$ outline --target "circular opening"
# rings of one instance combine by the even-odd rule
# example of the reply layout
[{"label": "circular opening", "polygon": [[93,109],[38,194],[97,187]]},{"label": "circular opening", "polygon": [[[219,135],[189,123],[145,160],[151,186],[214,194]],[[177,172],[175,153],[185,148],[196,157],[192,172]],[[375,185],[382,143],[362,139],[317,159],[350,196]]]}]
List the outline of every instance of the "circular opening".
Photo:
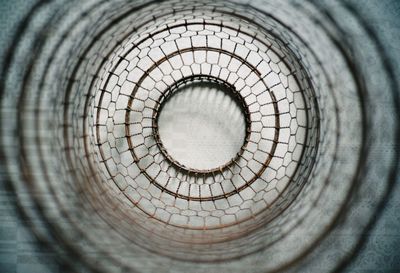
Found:
[{"label": "circular opening", "polygon": [[186,83],[179,87],[164,100],[159,110],[159,115],[157,124],[158,132],[163,151],[171,161],[178,165],[182,168],[194,171],[207,172],[224,167],[232,161],[239,153],[245,141],[246,133],[246,123],[245,112],[242,106],[238,100],[233,94],[234,91],[220,83],[208,81]]}]

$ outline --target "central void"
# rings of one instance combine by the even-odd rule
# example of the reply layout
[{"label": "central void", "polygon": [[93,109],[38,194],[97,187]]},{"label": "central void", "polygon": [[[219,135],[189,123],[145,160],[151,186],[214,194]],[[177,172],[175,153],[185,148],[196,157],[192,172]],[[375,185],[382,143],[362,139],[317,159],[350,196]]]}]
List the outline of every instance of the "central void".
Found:
[{"label": "central void", "polygon": [[242,106],[233,94],[232,90],[220,83],[210,82],[191,82],[179,87],[165,100],[160,108],[159,116],[157,124],[160,140],[166,152],[172,161],[184,168],[189,170],[206,172],[223,167],[231,162],[238,154],[245,141],[246,129],[245,114]]}]

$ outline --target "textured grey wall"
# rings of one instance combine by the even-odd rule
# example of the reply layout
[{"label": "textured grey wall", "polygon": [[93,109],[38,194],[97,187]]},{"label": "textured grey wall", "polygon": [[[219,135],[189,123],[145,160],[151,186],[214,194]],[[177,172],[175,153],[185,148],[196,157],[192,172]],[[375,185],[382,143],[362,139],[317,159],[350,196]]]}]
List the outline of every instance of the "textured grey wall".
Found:
[{"label": "textured grey wall", "polygon": [[[400,272],[400,208],[400,180],[398,176],[397,182],[385,209],[373,231],[369,234],[365,234],[366,243],[363,250],[346,272],[351,272],[363,273],[372,272]],[[363,1],[354,1],[348,1],[353,3],[369,20],[372,25],[385,45],[392,59],[398,65],[395,65],[397,78],[400,79],[400,1],[394,0],[389,0],[379,1],[375,0]],[[395,147],[387,147],[387,149],[400,149],[399,144]]]}]

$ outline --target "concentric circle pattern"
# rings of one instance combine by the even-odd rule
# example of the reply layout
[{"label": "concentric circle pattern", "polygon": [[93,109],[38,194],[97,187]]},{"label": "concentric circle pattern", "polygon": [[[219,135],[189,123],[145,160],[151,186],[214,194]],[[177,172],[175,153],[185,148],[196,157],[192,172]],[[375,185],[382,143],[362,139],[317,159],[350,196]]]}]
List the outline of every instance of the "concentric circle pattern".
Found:
[{"label": "concentric circle pattern", "polygon": [[[360,245],[361,234],[371,225],[381,203],[390,187],[390,177],[395,174],[396,153],[380,150],[381,140],[391,143],[396,141],[398,124],[386,118],[388,113],[379,109],[379,99],[392,96],[393,114],[397,114],[396,84],[378,40],[357,14],[346,5],[300,1],[161,1],[89,0],[83,2],[61,1],[40,2],[33,8],[10,50],[10,61],[3,67],[4,76],[2,106],[12,110],[2,112],[2,155],[7,161],[7,172],[19,201],[30,205],[23,213],[30,219],[40,219],[44,224],[33,224],[34,232],[64,259],[71,268],[83,272],[327,272],[342,268]],[[355,49],[367,42],[375,46],[367,57]],[[367,208],[361,206],[364,197],[374,201],[374,205]],[[377,68],[373,74],[368,64],[373,57]],[[349,233],[353,235],[343,241],[336,239]],[[376,125],[386,126],[384,136]],[[344,25],[339,14],[346,16],[348,22]],[[384,81],[386,89],[378,88]]]},{"label": "concentric circle pattern", "polygon": [[[204,14],[204,8],[188,6],[164,20],[160,19],[148,23],[135,35],[122,42],[123,46],[109,62],[94,100],[93,124],[88,125],[94,129],[94,142],[99,149],[100,161],[108,170],[104,178],[108,183],[115,184],[126,200],[152,218],[170,225],[199,230],[225,228],[252,218],[267,208],[273,209],[273,204],[286,188],[293,177],[301,159],[306,140],[307,122],[306,92],[312,92],[309,87],[300,88],[300,79],[296,79],[300,65],[295,63],[293,54],[271,35],[265,34],[233,16],[229,17],[216,10]],[[180,87],[198,82],[209,83],[214,82],[226,87],[227,96],[236,97],[242,107],[246,122],[246,140],[235,157],[225,164],[202,170],[183,165],[170,156],[161,141],[158,133],[157,118],[165,100]]]}]

